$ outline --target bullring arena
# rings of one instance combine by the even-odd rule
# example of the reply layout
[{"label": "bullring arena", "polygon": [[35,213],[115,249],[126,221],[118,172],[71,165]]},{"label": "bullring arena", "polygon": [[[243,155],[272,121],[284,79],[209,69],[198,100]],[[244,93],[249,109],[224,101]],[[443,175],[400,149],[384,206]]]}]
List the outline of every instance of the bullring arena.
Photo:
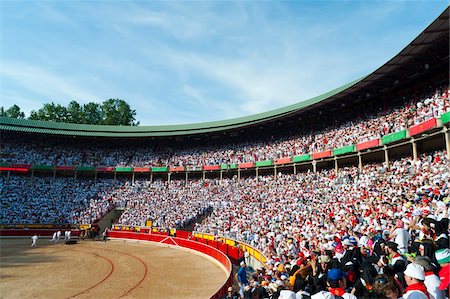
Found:
[{"label": "bullring arena", "polygon": [[85,241],[72,245],[65,245],[63,241],[55,245],[47,239],[40,239],[37,248],[30,248],[30,239],[2,239],[0,243],[0,248],[2,256],[0,263],[0,290],[1,298],[207,298],[213,295],[224,283],[227,279],[226,273],[219,265],[204,257],[187,251],[146,243],[127,242],[115,240],[106,242],[92,241]]},{"label": "bullring arena", "polygon": [[[277,299],[361,298],[408,298],[411,292],[422,292],[421,298],[447,299],[450,276],[449,223],[450,203],[450,120],[449,51],[449,7],[397,55],[369,75],[305,102],[268,112],[236,119],[198,124],[163,126],[107,126],[50,122],[0,117],[0,298],[239,298]],[[432,287],[424,286],[426,277],[435,279]],[[30,246],[34,235],[38,237],[37,246]]]}]

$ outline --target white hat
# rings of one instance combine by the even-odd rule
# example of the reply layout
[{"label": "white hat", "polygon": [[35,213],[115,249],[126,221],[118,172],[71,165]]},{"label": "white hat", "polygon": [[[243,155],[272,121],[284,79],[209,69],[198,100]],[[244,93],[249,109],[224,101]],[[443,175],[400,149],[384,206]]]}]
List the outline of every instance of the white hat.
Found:
[{"label": "white hat", "polygon": [[245,265],[245,261],[241,261],[240,264],[241,268],[242,267]]},{"label": "white hat", "polygon": [[334,299],[334,295],[329,292],[323,291],[321,291],[311,296],[311,299]]},{"label": "white hat", "polygon": [[424,272],[425,272],[423,267],[419,265],[414,263],[409,263],[411,264],[408,264],[405,271],[404,270],[404,275],[409,276],[409,277],[424,281],[425,280],[425,276]]}]

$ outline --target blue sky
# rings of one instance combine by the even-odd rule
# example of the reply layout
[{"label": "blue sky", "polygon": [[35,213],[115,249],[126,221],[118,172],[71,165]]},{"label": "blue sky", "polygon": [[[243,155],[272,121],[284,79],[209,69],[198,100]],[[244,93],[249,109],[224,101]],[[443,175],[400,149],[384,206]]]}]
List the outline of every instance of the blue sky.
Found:
[{"label": "blue sky", "polygon": [[28,114],[50,101],[67,105],[72,99],[84,104],[91,101],[101,102],[109,98],[125,99],[137,112],[137,119],[144,125],[182,124],[234,118],[271,110],[309,99],[370,73],[394,56],[434,20],[449,5],[447,1],[182,1],[0,1],[0,106],[18,105]]}]

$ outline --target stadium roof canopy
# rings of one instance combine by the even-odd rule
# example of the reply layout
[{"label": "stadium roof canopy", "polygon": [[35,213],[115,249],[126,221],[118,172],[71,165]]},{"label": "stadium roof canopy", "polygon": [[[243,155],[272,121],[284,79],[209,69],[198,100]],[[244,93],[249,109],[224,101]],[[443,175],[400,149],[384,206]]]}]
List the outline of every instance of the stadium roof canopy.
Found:
[{"label": "stadium roof canopy", "polygon": [[305,101],[282,108],[245,117],[219,121],[179,125],[157,126],[108,126],[61,123],[8,118],[0,116],[0,130],[71,136],[100,137],[163,137],[186,136],[201,134],[220,133],[252,127],[259,127],[271,123],[285,121],[293,117],[298,118],[314,109],[331,111],[347,105],[351,106],[367,100],[375,96],[380,96],[401,85],[434,70],[445,68],[448,75],[449,45],[449,6],[445,11],[416,38],[398,54],[375,71],[368,75],[329,92]]}]

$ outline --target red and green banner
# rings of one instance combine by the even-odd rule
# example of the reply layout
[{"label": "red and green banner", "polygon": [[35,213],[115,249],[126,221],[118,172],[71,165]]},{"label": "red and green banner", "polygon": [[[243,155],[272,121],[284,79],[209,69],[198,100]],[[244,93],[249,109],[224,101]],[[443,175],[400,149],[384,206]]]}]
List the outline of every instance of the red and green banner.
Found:
[{"label": "red and green banner", "polygon": [[133,172],[133,167],[116,167],[115,170],[117,172]]},{"label": "red and green banner", "polygon": [[347,146],[339,148],[333,150],[333,155],[341,155],[355,152],[355,145],[351,145]]},{"label": "red and green banner", "polygon": [[409,130],[410,136],[413,136],[436,127],[437,125],[437,120],[434,118],[431,119],[426,121],[411,127],[410,128]]},{"label": "red and green banner", "polygon": [[170,167],[170,171],[173,172],[183,172],[185,170],[184,166],[176,166],[174,167]]},{"label": "red and green banner", "polygon": [[375,147],[378,147],[380,144],[380,139],[376,139],[372,140],[357,144],[356,147],[358,151],[359,151]]},{"label": "red and green banner", "polygon": [[33,165],[32,168],[33,170],[46,171],[53,171],[54,168],[53,165]]},{"label": "red and green banner", "polygon": [[261,161],[258,161],[255,163],[256,167],[268,167],[273,165],[273,161],[271,160],[265,160]]},{"label": "red and green banner", "polygon": [[19,172],[28,172],[29,168],[15,167],[0,167],[0,171],[4,171]]},{"label": "red and green banner", "polygon": [[251,168],[255,166],[255,163],[251,162],[247,162],[249,163],[241,163],[238,165],[239,169],[242,169]]},{"label": "red and green banner", "polygon": [[305,162],[311,160],[311,155],[309,154],[305,154],[303,155],[294,156],[292,160],[295,163]]},{"label": "red and green banner", "polygon": [[445,124],[450,122],[450,112],[446,112],[448,113],[445,113],[441,116],[442,124]]},{"label": "red and green banner", "polygon": [[133,172],[138,173],[147,173],[151,171],[152,170],[148,167],[134,167],[133,170]]},{"label": "red and green banner", "polygon": [[75,170],[75,166],[56,166],[55,169],[59,171],[73,171]]},{"label": "red and green banner", "polygon": [[280,158],[275,160],[274,163],[275,165],[279,165],[288,164],[292,162],[292,158],[290,157],[286,157],[284,158]]},{"label": "red and green banner", "polygon": [[312,156],[314,160],[321,159],[329,157],[331,157],[332,153],[331,150],[327,150],[329,151],[317,152],[319,153],[313,153]]},{"label": "red and green banner", "polygon": [[221,169],[221,165],[206,165],[208,166],[204,166],[203,169],[206,170],[210,171],[215,170],[219,170]]},{"label": "red and green banner", "polygon": [[403,131],[396,132],[382,137],[382,145],[387,144],[401,140],[406,138],[406,130],[401,130]]},{"label": "red and green banner", "polygon": [[114,172],[115,168],[116,167],[111,167],[99,166],[101,167],[97,167],[96,170],[98,172]]},{"label": "red and green banner", "polygon": [[152,167],[152,172],[168,172],[169,168],[167,167]]},{"label": "red and green banner", "polygon": [[91,172],[95,171],[96,168],[93,166],[76,166],[76,171],[79,172]]}]

